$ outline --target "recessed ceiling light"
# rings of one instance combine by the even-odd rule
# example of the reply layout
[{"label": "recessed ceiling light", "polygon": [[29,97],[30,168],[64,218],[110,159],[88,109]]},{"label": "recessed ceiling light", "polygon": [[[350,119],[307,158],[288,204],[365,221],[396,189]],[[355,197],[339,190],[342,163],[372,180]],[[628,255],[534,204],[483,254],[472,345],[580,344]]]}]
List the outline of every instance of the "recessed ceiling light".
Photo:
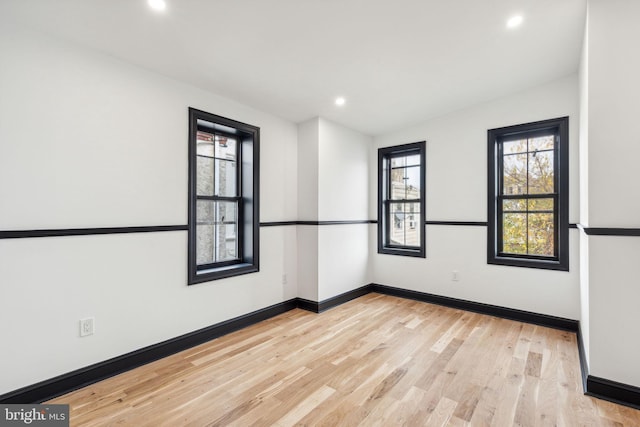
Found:
[{"label": "recessed ceiling light", "polygon": [[166,4],[165,0],[148,0],[148,5],[153,9],[157,11],[163,11],[165,10],[167,5]]},{"label": "recessed ceiling light", "polygon": [[343,97],[338,97],[337,99],[336,97],[335,104],[338,106],[343,106],[346,102],[345,98]]},{"label": "recessed ceiling light", "polygon": [[523,21],[523,16],[521,15],[514,15],[507,20],[507,25],[506,23],[507,28],[511,28],[509,29],[515,28],[521,25]]}]

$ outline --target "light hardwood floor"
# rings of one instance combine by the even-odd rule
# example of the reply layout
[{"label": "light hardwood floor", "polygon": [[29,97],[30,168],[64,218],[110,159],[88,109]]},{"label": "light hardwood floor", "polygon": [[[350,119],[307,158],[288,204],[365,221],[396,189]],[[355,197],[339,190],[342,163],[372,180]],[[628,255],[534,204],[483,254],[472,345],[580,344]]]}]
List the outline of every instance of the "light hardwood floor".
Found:
[{"label": "light hardwood floor", "polygon": [[336,426],[512,426],[640,426],[640,411],[582,395],[576,334],[379,294],[370,294],[320,314],[294,310],[242,330],[57,398],[50,403],[70,403],[72,425],[93,426],[116,425],[145,426],[280,426],[303,425]]}]

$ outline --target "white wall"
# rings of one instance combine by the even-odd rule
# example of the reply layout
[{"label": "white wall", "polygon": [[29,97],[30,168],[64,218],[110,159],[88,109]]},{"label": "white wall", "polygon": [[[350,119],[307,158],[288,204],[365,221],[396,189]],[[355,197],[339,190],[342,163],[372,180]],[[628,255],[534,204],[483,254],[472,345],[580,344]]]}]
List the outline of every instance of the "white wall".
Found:
[{"label": "white wall", "polygon": [[[299,150],[298,157],[299,182],[298,211],[299,220],[328,221],[367,220],[368,207],[368,185],[369,169],[368,160],[371,138],[320,117],[317,117],[298,125]],[[298,247],[299,297],[315,301],[322,301],[370,283],[368,271],[368,224],[341,224],[337,225],[298,225]]]},{"label": "white wall", "polygon": [[319,202],[318,188],[319,184],[318,170],[319,166],[319,118],[314,118],[298,125],[298,152],[297,167],[298,171],[296,179],[298,181],[297,214],[297,219],[307,221],[317,221],[319,212],[318,208]]},{"label": "white wall", "polygon": [[[319,118],[314,118],[298,125],[298,157],[297,161],[298,175],[297,219],[307,221],[318,221],[318,208],[319,198],[318,193],[319,143]],[[298,274],[298,297],[313,301],[318,301],[318,227],[311,225],[297,226]]]},{"label": "white wall", "polygon": [[[640,228],[640,202],[637,185],[638,160],[640,156],[640,106],[637,101],[640,97],[640,57],[636,54],[640,31],[638,20],[640,13],[640,3],[633,0],[591,0],[589,4],[587,44],[583,59],[588,65],[581,78],[585,81],[581,94],[589,101],[582,107],[588,111],[587,133],[580,148],[586,151],[585,160],[588,165],[585,178],[588,182],[588,227]],[[640,241],[639,237],[587,236],[589,261],[588,282],[582,288],[588,290],[589,316],[589,337],[590,374],[623,383],[640,386],[640,370],[637,365],[640,358],[640,341],[634,331],[640,320],[640,311],[636,308],[640,297],[638,282],[640,274]]]},{"label": "white wall", "polygon": [[318,301],[322,301],[371,283],[369,275],[368,244],[368,224],[350,224],[348,225],[330,225],[318,227]]},{"label": "white wall", "polygon": [[368,220],[369,184],[369,155],[372,138],[323,118],[319,118],[319,185],[319,218],[324,221],[337,220]]},{"label": "white wall", "polygon": [[[19,30],[4,22],[0,32],[0,187],[0,230],[25,229],[175,225],[187,224],[187,108],[191,106],[261,127],[261,221],[283,221],[297,218],[297,130],[294,124],[92,51]],[[187,287],[187,231],[94,236],[0,240],[0,337],[0,394],[292,298],[297,296],[296,227],[265,227],[261,229],[261,272]],[[78,319],[95,315],[96,334],[82,339],[78,335]],[[282,273],[288,273],[287,284],[282,284]]]},{"label": "white wall", "polygon": [[298,264],[297,268],[298,274],[297,280],[298,286],[298,297],[312,301],[319,301],[318,290],[318,227],[313,225],[301,225],[296,226],[297,238],[297,248],[298,252],[297,256]]},{"label": "white wall", "polygon": [[638,20],[640,13],[640,2],[632,0],[592,0],[589,5],[588,97],[589,118],[588,126],[589,144],[589,224],[593,227],[640,227],[640,199],[637,195],[637,167],[640,156],[640,127],[638,98],[640,93],[640,57],[635,53],[640,35]]},{"label": "white wall", "polygon": [[[368,220],[369,156],[372,138],[322,118],[319,118],[319,219],[324,221],[339,220]],[[369,246],[367,224],[322,225],[318,227],[318,295],[319,301],[341,294],[370,283],[368,258]]]},{"label": "white wall", "polygon": [[638,309],[640,298],[640,287],[637,282],[640,275],[640,237],[623,237],[589,236],[590,278],[589,282],[590,320],[590,375],[640,387],[640,368],[638,364],[640,357],[640,341],[638,337],[637,327],[640,323],[640,313]]},{"label": "white wall", "polygon": [[[545,85],[409,127],[400,131],[376,137],[374,147],[370,155],[370,164],[376,164],[377,148],[426,140],[426,216],[427,220],[454,221],[487,221],[487,129],[565,116],[570,116],[570,222],[578,222],[578,116],[579,111],[577,75],[572,75]],[[377,254],[376,241],[371,239],[371,266],[373,282],[419,291],[575,319],[580,317],[579,274],[579,242],[577,229],[570,230],[570,272],[562,272],[486,264],[486,226],[451,226],[429,225],[426,229],[426,260]],[[376,218],[377,188],[377,171],[373,167],[370,172],[370,215]],[[451,280],[452,270],[459,270],[460,280],[456,282]]]}]

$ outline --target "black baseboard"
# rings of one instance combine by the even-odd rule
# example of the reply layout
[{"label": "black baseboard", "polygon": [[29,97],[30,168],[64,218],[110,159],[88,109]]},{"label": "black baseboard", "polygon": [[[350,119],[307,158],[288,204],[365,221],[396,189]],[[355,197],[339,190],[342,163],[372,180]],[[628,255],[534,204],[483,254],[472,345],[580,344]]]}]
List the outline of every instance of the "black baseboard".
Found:
[{"label": "black baseboard", "polygon": [[297,300],[294,299],[270,306],[190,333],[156,344],[65,374],[4,394],[0,396],[0,404],[8,404],[17,403],[22,404],[42,402],[129,370],[187,349],[270,318],[298,307]]},{"label": "black baseboard", "polygon": [[319,303],[319,313],[334,307],[345,303],[349,301],[365,295],[372,292],[370,283],[369,284],[328,299],[324,300]]},{"label": "black baseboard", "polygon": [[421,292],[372,283],[320,302],[297,298],[298,308],[318,313],[372,292],[430,303],[464,310],[538,325],[573,332],[579,332],[579,322],[575,320],[504,307]]},{"label": "black baseboard", "polygon": [[636,409],[640,409],[640,388],[633,386],[589,375],[588,376],[586,381],[587,383],[587,390],[585,394],[605,400],[631,407]]},{"label": "black baseboard", "polygon": [[301,298],[297,298],[296,303],[297,301],[297,308],[316,313],[319,313],[319,303],[315,301],[305,299]]},{"label": "black baseboard", "polygon": [[473,312],[529,323],[557,329],[565,330],[573,332],[577,332],[579,327],[579,322],[575,320],[548,315],[531,312],[499,306],[448,297],[376,284],[372,284],[372,291],[383,294],[401,297]]},{"label": "black baseboard", "polygon": [[298,303],[298,308],[317,313],[320,313],[334,307],[372,292],[371,288],[372,284],[369,284],[322,301],[321,302],[317,302],[300,298],[297,299]]}]

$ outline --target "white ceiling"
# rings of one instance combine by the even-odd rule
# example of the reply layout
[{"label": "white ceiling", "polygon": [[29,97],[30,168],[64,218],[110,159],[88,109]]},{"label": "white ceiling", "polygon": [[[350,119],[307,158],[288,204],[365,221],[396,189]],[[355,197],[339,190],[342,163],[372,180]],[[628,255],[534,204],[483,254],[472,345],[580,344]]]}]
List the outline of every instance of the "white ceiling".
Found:
[{"label": "white ceiling", "polygon": [[[376,135],[550,81],[577,72],[585,23],[586,0],[168,0],[168,9],[163,13],[152,12],[144,0],[0,0],[0,16],[7,19],[97,50],[296,122],[319,115],[370,135]],[[524,24],[516,30],[507,30],[505,22],[514,13],[524,14]],[[344,107],[336,107],[333,101],[339,94],[348,100]]]}]

